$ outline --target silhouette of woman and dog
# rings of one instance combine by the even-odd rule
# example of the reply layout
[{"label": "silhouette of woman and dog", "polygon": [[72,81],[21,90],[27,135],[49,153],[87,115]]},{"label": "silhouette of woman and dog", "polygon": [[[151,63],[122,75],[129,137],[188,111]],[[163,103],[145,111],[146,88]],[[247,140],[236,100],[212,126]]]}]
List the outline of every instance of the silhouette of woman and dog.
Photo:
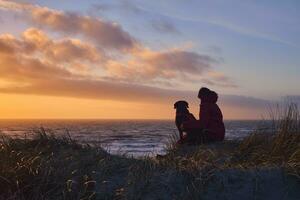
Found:
[{"label": "silhouette of woman and dog", "polygon": [[[189,112],[188,107],[189,109],[188,102],[184,101],[178,101],[174,104],[174,108],[176,111],[175,123],[178,129],[180,138],[177,142],[177,144],[185,144],[183,143],[192,144],[200,144],[213,142],[220,141],[224,140],[225,132],[225,128],[223,120],[223,116],[221,111],[218,105],[216,104],[218,99],[218,94],[207,88],[203,87],[199,90],[198,97],[201,101],[200,106],[199,117],[198,121],[193,114]],[[185,131],[186,135],[183,134]]]}]

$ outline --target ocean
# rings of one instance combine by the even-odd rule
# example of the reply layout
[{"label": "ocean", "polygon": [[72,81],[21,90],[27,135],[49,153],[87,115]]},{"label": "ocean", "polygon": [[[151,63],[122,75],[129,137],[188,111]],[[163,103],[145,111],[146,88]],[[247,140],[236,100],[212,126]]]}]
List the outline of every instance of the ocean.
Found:
[{"label": "ocean", "polygon": [[[99,145],[112,154],[119,154],[137,157],[142,156],[150,156],[165,153],[165,149],[166,145],[174,135],[178,135],[178,132],[173,120],[0,120],[0,130],[1,134],[23,138],[32,136],[33,130],[43,127],[46,129],[51,129],[55,134],[64,135],[68,131],[72,138],[82,143],[87,143],[91,145]],[[229,140],[242,138],[248,135],[257,128],[264,128],[268,123],[264,121],[229,120],[225,121],[226,133],[225,139]]]}]

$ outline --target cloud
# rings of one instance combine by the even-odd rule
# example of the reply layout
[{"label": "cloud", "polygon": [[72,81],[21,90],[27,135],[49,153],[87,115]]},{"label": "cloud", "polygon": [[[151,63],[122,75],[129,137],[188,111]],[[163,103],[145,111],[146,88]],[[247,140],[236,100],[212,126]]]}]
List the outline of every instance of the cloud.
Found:
[{"label": "cloud", "polygon": [[70,72],[59,66],[46,60],[38,59],[33,56],[29,56],[35,51],[35,47],[30,43],[18,40],[11,35],[0,35],[0,69],[1,79],[6,79],[22,83],[26,82],[30,84],[32,80],[39,79],[51,79],[54,77],[64,77],[66,78],[71,76]]},{"label": "cloud", "polygon": [[[116,10],[119,12],[124,12],[127,14],[135,14],[133,15],[136,19],[137,16],[143,15],[142,19],[147,20],[147,24],[149,22],[146,16],[144,15],[149,15],[149,12],[139,7],[135,4],[134,3],[127,0],[123,0],[116,2],[105,3],[101,3],[93,4],[89,10],[93,15],[101,14],[104,12],[109,11]],[[173,23],[169,20],[163,19],[165,18],[155,16],[156,19],[154,19],[150,20],[150,25],[154,30],[159,32],[160,33],[170,33],[177,34],[181,33],[179,31]]]},{"label": "cloud", "polygon": [[80,40],[67,38],[59,40],[51,40],[45,33],[40,30],[34,28],[30,28],[25,31],[22,35],[23,39],[23,42],[27,43],[35,47],[35,51],[41,51],[51,60],[55,62],[65,62],[72,63],[73,61],[82,60],[88,61],[92,63],[102,61],[105,57],[104,52],[98,50],[93,46],[89,44],[85,43]]},{"label": "cloud", "polygon": [[113,9],[117,9],[123,11],[125,11],[129,13],[138,14],[143,13],[143,10],[131,2],[127,0],[120,0],[122,1],[117,1],[119,2],[115,4],[101,3],[97,3],[92,5],[90,9],[90,12],[94,13],[95,12],[101,12],[110,11]]},{"label": "cloud", "polygon": [[208,46],[207,49],[208,52],[211,52],[215,54],[221,54],[223,50],[221,49],[223,48],[219,48],[221,47],[214,45],[210,45],[212,46]]},{"label": "cloud", "polygon": [[21,56],[30,56],[34,57],[37,56],[46,61],[51,63],[60,64],[64,63],[65,64],[71,65],[75,62],[87,62],[91,63],[100,62],[105,62],[105,55],[94,47],[88,44],[84,43],[77,39],[72,39],[68,38],[57,40],[53,40],[48,37],[43,31],[33,28],[28,28],[22,35],[21,39],[18,39],[11,35],[7,34],[0,35],[0,54],[12,54],[21,60],[22,60]]},{"label": "cloud", "polygon": [[155,30],[161,33],[174,33],[178,34],[179,32],[179,31],[175,26],[174,24],[169,21],[168,21],[161,19],[159,20],[153,20],[151,21],[151,25],[154,29]]},{"label": "cloud", "polygon": [[112,61],[107,64],[107,68],[109,73],[113,76],[123,78],[129,78],[132,80],[151,80],[159,78],[168,79],[175,79],[185,75],[193,75],[197,74],[199,76],[208,71],[211,70],[213,64],[218,62],[217,60],[209,56],[205,55],[201,55],[197,53],[184,50],[176,49],[167,50],[163,51],[153,51],[146,49],[142,51],[138,51],[133,54],[133,58],[124,63]]},{"label": "cloud", "polygon": [[202,78],[202,82],[206,83],[207,84],[213,86],[218,86],[234,88],[238,87],[232,80],[232,79],[219,72],[214,71],[210,71],[208,74],[208,78]]},{"label": "cloud", "polygon": [[90,13],[101,12],[107,11],[112,9],[113,7],[112,5],[103,3],[98,3],[96,4],[92,4],[92,5],[89,10]]},{"label": "cloud", "polygon": [[58,66],[51,64],[47,62],[44,62],[38,59],[25,57],[26,56],[18,56],[14,54],[8,55],[0,54],[0,63],[1,67],[0,69],[1,79],[6,79],[13,80],[19,82],[28,81],[30,84],[32,80],[39,79],[48,79],[50,82],[50,79],[61,77],[67,78],[71,76],[71,73],[64,69]]},{"label": "cloud", "polygon": [[117,101],[131,101],[138,102],[142,101],[147,102],[164,102],[170,100],[170,96],[166,96],[173,93],[164,89],[156,88],[148,86],[144,86],[132,84],[116,83],[105,81],[96,80],[76,79],[57,79],[54,81],[47,81],[39,80],[33,84],[29,86],[25,87],[15,87],[0,89],[0,92],[13,93],[34,94],[56,96],[61,96],[81,98],[100,99],[113,99]]},{"label": "cloud", "polygon": [[256,109],[267,109],[272,103],[271,101],[257,98],[244,96],[238,95],[222,95],[221,98],[221,103],[225,105],[239,108],[240,107],[246,107]]},{"label": "cloud", "polygon": [[138,41],[127,32],[122,29],[122,27],[115,23],[103,20],[103,19],[94,18],[87,16],[83,16],[73,12],[64,12],[51,9],[30,4],[24,4],[12,2],[5,1],[1,1],[0,6],[2,8],[11,10],[22,11],[30,22],[37,26],[47,28],[54,31],[59,32],[66,34],[78,34],[83,36],[87,39],[96,43],[98,47],[105,48],[109,48],[119,50],[126,50],[134,48],[138,45]]}]

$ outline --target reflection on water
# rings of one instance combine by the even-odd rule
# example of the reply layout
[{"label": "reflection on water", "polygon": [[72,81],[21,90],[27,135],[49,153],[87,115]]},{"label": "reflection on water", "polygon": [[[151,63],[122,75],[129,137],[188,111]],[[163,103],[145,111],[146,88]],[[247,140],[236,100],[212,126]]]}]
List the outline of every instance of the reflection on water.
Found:
[{"label": "reflection on water", "polygon": [[[2,133],[16,137],[24,137],[26,132],[26,137],[30,137],[30,131],[40,127],[49,128],[55,132],[55,134],[65,134],[66,129],[71,133],[72,138],[81,142],[97,145],[100,145],[106,149],[111,153],[116,154],[124,154],[136,156],[151,155],[159,153],[164,153],[164,148],[171,136],[178,133],[173,121],[161,120],[0,120],[0,129]],[[231,121],[225,121],[226,131],[226,139],[233,139],[245,137],[253,130],[266,124],[266,122],[258,121],[243,121],[233,120]]]}]

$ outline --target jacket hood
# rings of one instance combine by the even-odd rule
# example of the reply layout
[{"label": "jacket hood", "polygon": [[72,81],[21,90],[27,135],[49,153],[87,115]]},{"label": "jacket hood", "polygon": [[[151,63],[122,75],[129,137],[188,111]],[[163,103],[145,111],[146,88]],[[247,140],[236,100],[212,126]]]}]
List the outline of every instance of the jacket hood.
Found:
[{"label": "jacket hood", "polygon": [[216,92],[212,91],[208,94],[210,95],[205,96],[201,99],[201,103],[216,103],[218,99],[218,94]]}]

